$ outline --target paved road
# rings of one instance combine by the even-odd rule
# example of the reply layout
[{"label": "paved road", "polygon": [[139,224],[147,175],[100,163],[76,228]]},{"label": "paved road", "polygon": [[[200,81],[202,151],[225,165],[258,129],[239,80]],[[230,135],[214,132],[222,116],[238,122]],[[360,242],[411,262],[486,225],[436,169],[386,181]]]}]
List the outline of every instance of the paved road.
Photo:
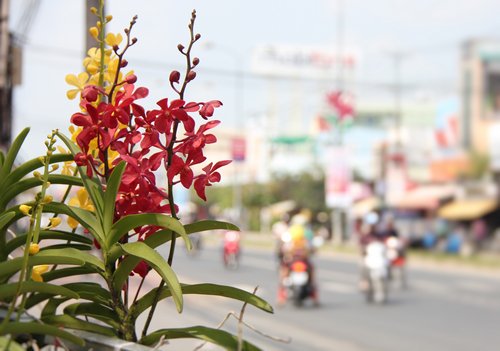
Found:
[{"label": "paved road", "polygon": [[[290,305],[277,309],[274,314],[268,314],[252,307],[247,308],[245,320],[267,334],[285,339],[291,338],[291,343],[280,343],[261,336],[248,329],[243,332],[246,338],[265,350],[298,350],[302,351],[327,350],[351,351],[370,350],[391,351],[412,350],[441,351],[498,350],[500,343],[500,275],[487,275],[411,266],[409,268],[409,286],[408,290],[391,289],[389,303],[382,306],[366,304],[357,289],[358,265],[352,257],[338,257],[324,254],[315,258],[320,286],[321,307],[306,306],[298,309]],[[173,266],[184,283],[209,282],[226,284],[252,291],[255,286],[259,286],[258,294],[274,305],[276,301],[277,271],[271,252],[264,250],[248,249],[244,251],[240,268],[233,271],[223,268],[219,248],[206,248],[196,257],[189,257],[180,249]],[[172,305],[166,302],[161,305],[161,315],[166,316],[153,327],[202,325],[217,326],[229,311],[239,311],[241,304],[219,298],[192,296],[186,296],[185,313],[178,315]],[[192,350],[197,343],[183,341],[174,343],[166,350]],[[231,331],[235,331],[236,321],[232,319],[226,323]],[[207,346],[201,350],[213,350],[218,348]]]}]

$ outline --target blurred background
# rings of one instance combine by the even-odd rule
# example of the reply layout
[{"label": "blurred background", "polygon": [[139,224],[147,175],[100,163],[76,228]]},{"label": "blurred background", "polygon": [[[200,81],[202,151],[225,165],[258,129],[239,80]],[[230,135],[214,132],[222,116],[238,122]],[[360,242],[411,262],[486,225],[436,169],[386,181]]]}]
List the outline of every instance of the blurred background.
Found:
[{"label": "blurred background", "polygon": [[[317,262],[323,308],[298,311],[285,307],[260,325],[283,336],[295,335],[298,342],[287,344],[265,341],[265,349],[314,350],[453,350],[492,349],[500,340],[493,327],[499,325],[500,205],[500,28],[498,0],[412,1],[380,0],[250,1],[106,0],[106,13],[114,15],[109,30],[121,33],[136,13],[139,19],[132,33],[139,39],[127,58],[139,79],[136,85],[150,88],[147,105],[151,110],[159,99],[173,96],[167,80],[171,69],[182,70],[184,62],[176,46],[189,40],[187,26],[192,9],[197,9],[196,31],[203,35],[193,51],[200,59],[196,79],[187,90],[189,101],[221,100],[225,105],[214,116],[222,122],[215,132],[219,142],[208,149],[209,160],[233,159],[222,171],[223,182],[209,190],[207,203],[198,202],[192,193],[179,191],[176,199],[189,216],[231,219],[242,227],[245,250],[238,272],[224,270],[219,263],[218,242],[209,240],[199,260],[206,259],[205,270],[243,285],[255,281],[272,302],[275,298],[277,278],[271,255],[255,248],[274,248],[273,225],[285,216],[306,211],[313,231],[325,241]],[[30,126],[31,147],[20,151],[25,160],[39,156],[39,145],[53,128],[65,130],[78,104],[66,99],[66,73],[79,74],[89,44],[86,29],[96,21],[87,10],[95,1],[31,0],[1,0],[0,53],[0,144],[4,149],[23,127]],[[387,309],[366,309],[356,292],[358,247],[361,230],[369,215],[375,213],[382,219],[390,215],[415,262],[409,275],[410,290],[393,294]],[[194,267],[193,257],[184,257],[183,267]]]}]

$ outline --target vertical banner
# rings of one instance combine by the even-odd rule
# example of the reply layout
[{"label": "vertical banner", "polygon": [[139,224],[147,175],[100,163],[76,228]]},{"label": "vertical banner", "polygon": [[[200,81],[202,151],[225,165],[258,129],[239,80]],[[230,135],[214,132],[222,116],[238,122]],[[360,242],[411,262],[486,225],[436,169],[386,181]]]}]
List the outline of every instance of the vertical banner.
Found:
[{"label": "vertical banner", "polygon": [[237,162],[241,162],[245,161],[246,155],[246,142],[245,138],[241,137],[233,137],[231,141],[231,147],[232,159]]},{"label": "vertical banner", "polygon": [[340,146],[327,149],[326,153],[325,176],[325,195],[326,205],[331,208],[339,208],[346,209],[351,205],[352,201],[350,190],[352,179],[352,171],[350,162],[348,149]]}]

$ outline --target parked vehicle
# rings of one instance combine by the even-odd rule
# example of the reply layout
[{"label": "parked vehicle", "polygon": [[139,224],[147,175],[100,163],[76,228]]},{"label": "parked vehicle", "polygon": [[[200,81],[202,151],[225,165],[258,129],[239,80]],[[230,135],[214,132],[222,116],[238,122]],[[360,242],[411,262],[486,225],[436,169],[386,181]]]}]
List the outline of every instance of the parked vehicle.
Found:
[{"label": "parked vehicle", "polygon": [[365,293],[367,302],[386,303],[388,296],[389,261],[387,257],[387,249],[385,244],[380,241],[371,241],[366,247],[366,254],[364,258],[364,268],[366,282]]},{"label": "parked vehicle", "polygon": [[223,262],[225,267],[234,269],[238,268],[241,251],[240,244],[240,233],[236,231],[226,231],[224,235],[223,244]]}]

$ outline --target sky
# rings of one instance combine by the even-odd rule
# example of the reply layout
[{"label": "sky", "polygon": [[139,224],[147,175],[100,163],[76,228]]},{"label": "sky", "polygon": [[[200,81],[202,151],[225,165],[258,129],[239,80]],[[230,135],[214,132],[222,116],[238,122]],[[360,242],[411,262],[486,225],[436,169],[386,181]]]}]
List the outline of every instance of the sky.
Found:
[{"label": "sky", "polygon": [[[197,11],[196,30],[203,36],[193,53],[200,58],[197,78],[188,91],[188,99],[197,100],[220,99],[225,107],[216,115],[226,127],[260,126],[271,130],[271,134],[278,135],[288,128],[290,132],[309,129],[309,120],[324,107],[324,92],[338,88],[335,79],[266,79],[253,72],[252,55],[258,46],[275,45],[298,47],[318,47],[330,50],[342,49],[356,53],[356,64],[348,80],[358,106],[373,104],[391,106],[393,99],[392,87],[395,81],[394,54],[400,55],[400,79],[404,104],[413,104],[457,94],[459,90],[460,43],[469,38],[500,38],[499,0],[440,0],[376,0],[372,1],[352,0],[277,0],[271,1],[197,0],[107,0],[107,13],[114,15],[109,30],[115,32],[123,30],[135,14],[139,17],[133,32],[139,41],[129,52],[128,61],[139,77],[138,84],[150,88],[151,95],[146,106],[151,109],[160,98],[173,96],[167,83],[170,70],[182,68],[183,58],[177,51],[177,44],[186,42],[188,38],[187,25],[193,8]],[[66,73],[80,73],[84,47],[86,2],[82,0],[11,0],[11,29],[22,33],[21,16],[25,8],[37,3],[29,29],[24,33],[23,82],[15,91],[15,111],[14,134],[27,126],[33,127],[30,137],[34,142],[26,157],[36,154],[46,135],[54,128],[65,129],[72,113],[78,110],[77,101],[67,101],[65,94],[68,87],[64,81]]]}]

